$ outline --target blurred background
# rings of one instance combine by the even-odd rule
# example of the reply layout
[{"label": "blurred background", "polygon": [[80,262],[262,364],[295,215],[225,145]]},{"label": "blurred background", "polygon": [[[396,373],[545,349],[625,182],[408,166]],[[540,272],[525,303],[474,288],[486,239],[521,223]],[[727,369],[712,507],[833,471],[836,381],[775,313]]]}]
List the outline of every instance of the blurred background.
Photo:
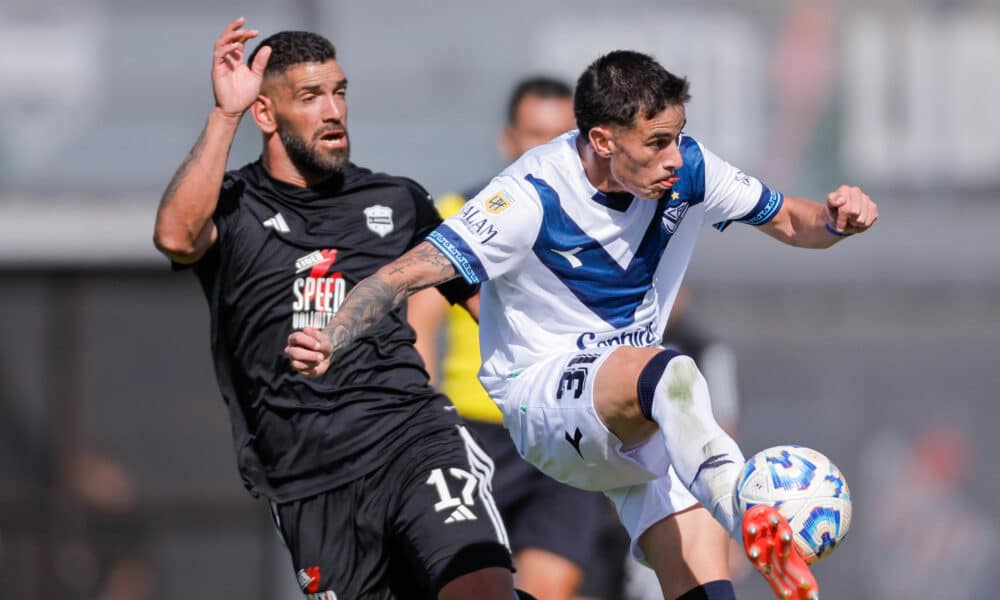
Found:
[{"label": "blurred background", "polygon": [[[509,89],[522,75],[541,72],[571,79],[603,51],[623,47],[646,51],[692,82],[687,131],[721,156],[783,192],[821,200],[840,183],[860,184],[879,204],[881,220],[871,232],[821,253],[784,248],[745,226],[706,232],[691,268],[688,316],[731,348],[739,369],[740,435],[747,454],[777,443],[803,443],[827,453],[845,472],[855,500],[855,521],[843,548],[816,568],[826,598],[986,598],[1000,586],[1000,573],[988,565],[998,548],[1000,470],[991,465],[1000,448],[994,425],[1000,417],[1000,96],[1000,5],[994,0],[913,0],[724,2],[506,0],[501,2],[370,0],[364,2],[192,0],[0,0],[0,598],[133,600],[223,597],[294,598],[296,585],[263,504],[246,495],[237,476],[227,418],[211,371],[206,305],[192,275],[172,273],[150,244],[158,196],[199,132],[212,105],[209,69],[213,41],[228,21],[241,14],[264,35],[283,29],[311,29],[333,39],[350,81],[350,123],[355,163],[415,178],[436,194],[465,188],[502,168],[496,141]],[[230,156],[232,168],[258,157],[260,137],[248,117]],[[751,576],[737,585],[744,599],[770,598],[762,580]]]}]

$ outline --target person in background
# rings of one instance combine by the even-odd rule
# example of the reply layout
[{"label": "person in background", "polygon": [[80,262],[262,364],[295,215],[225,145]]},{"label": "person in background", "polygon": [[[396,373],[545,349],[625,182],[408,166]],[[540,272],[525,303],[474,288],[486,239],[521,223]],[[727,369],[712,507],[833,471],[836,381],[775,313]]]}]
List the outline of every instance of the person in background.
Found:
[{"label": "person in background", "polygon": [[[598,537],[603,516],[614,511],[603,494],[575,489],[553,480],[522,459],[502,424],[501,414],[476,377],[480,360],[477,325],[465,311],[452,309],[435,290],[426,290],[411,297],[408,318],[417,334],[416,347],[424,359],[432,379],[453,402],[466,426],[495,461],[494,495],[509,534],[517,572],[517,587],[546,600],[568,600],[579,593],[596,598],[609,598],[606,568],[602,563],[608,552],[599,548]],[[506,123],[499,137],[500,152],[507,162],[515,160],[528,150],[544,143],[575,127],[571,87],[559,79],[534,75],[521,80],[511,92],[507,106]],[[437,203],[443,218],[457,213],[488,181],[458,194],[444,195]],[[618,546],[617,563],[623,565],[627,544]],[[445,338],[443,360],[438,360],[442,332]]]}]

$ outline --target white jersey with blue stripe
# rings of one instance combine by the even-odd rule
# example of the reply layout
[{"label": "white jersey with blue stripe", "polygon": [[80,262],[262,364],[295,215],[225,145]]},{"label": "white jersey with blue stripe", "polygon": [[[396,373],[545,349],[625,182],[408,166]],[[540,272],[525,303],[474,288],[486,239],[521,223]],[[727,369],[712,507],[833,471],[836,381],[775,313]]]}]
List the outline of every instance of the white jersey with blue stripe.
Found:
[{"label": "white jersey with blue stripe", "polygon": [[684,135],[679,142],[685,165],[676,173],[681,180],[657,200],[608,196],[596,189],[587,178],[576,145],[578,131],[572,131],[530,151],[498,175],[457,214],[449,218],[426,239],[450,259],[467,282],[481,283],[480,338],[483,363],[479,376],[494,401],[503,401],[505,383],[525,368],[555,353],[614,345],[657,346],[701,229],[714,224],[721,230],[732,220],[760,225],[770,220],[780,209],[783,197],[706,150],[692,138]]}]

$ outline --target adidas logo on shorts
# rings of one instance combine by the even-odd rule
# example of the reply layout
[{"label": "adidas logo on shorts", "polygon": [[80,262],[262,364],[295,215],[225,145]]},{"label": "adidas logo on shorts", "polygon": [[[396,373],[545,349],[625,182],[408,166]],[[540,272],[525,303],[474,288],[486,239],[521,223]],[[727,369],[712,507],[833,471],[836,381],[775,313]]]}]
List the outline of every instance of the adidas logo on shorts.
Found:
[{"label": "adidas logo on shorts", "polygon": [[446,524],[456,522],[476,520],[476,516],[470,509],[463,505],[459,505],[450,515],[445,521]]}]

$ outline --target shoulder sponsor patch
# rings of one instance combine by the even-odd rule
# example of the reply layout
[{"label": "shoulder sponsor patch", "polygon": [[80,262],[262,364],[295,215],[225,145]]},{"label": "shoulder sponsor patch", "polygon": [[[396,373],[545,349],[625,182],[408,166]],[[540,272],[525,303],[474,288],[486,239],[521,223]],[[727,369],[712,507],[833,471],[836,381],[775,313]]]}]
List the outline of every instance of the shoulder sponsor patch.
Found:
[{"label": "shoulder sponsor patch", "polygon": [[488,216],[473,203],[465,203],[460,213],[460,218],[462,223],[475,237],[476,241],[482,244],[486,244],[498,234],[498,230],[493,224]]},{"label": "shoulder sponsor patch", "polygon": [[497,192],[484,200],[484,207],[486,211],[492,214],[500,214],[508,208],[515,202],[502,192]]}]

